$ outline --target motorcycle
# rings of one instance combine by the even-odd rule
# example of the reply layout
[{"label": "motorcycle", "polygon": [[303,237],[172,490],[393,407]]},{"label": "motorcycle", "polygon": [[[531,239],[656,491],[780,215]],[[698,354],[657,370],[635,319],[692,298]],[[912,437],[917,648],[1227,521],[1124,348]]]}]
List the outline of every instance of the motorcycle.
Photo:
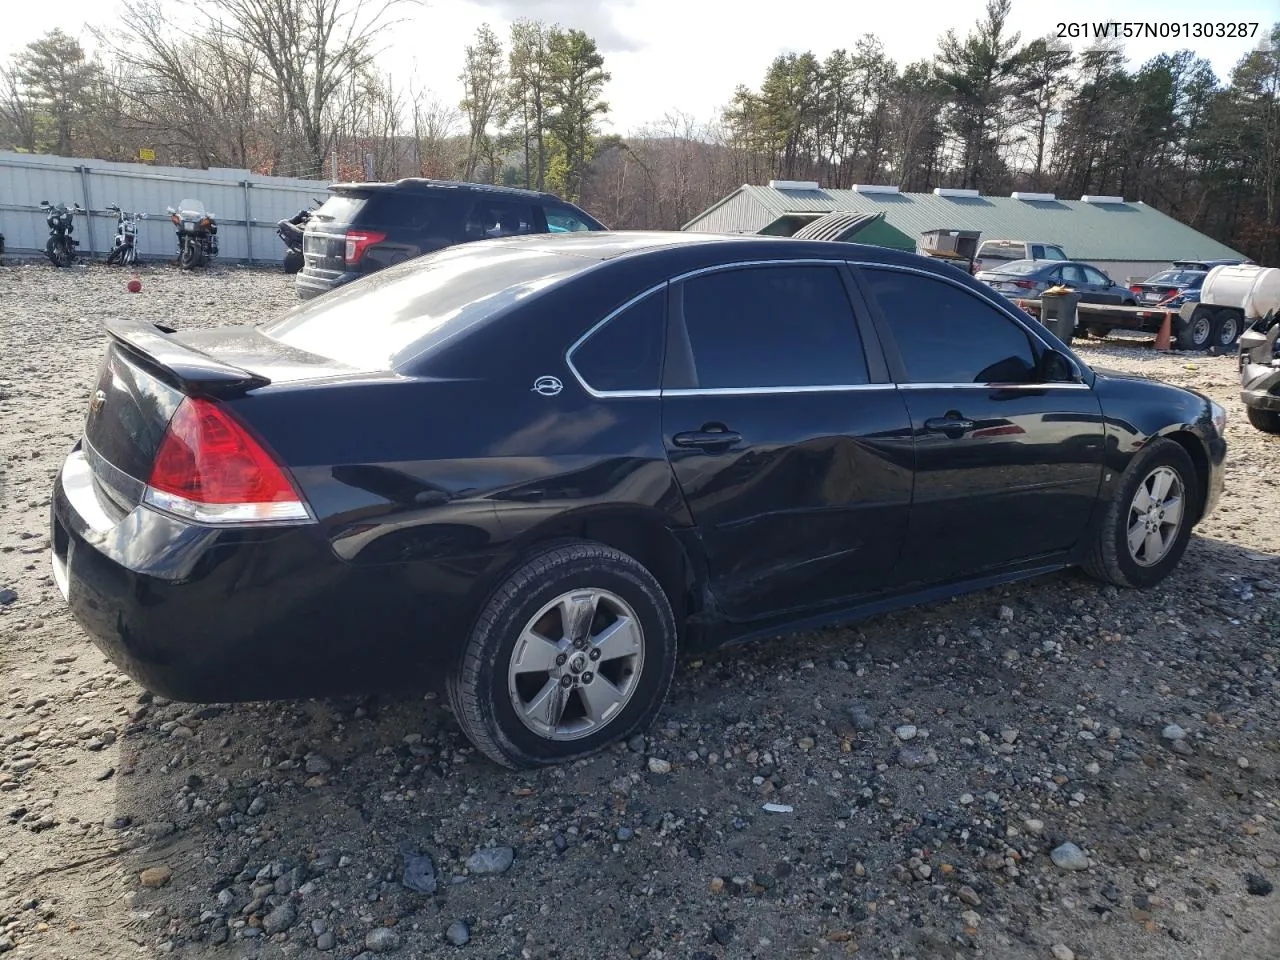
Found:
[{"label": "motorcycle", "polygon": [[80,204],[74,202],[70,209],[65,203],[52,204],[43,199],[39,205],[45,213],[50,235],[45,248],[46,254],[55,267],[66,267],[71,265],[75,258],[75,248],[80,242],[72,238],[74,227],[73,221],[74,213],[81,210]]},{"label": "motorcycle", "polygon": [[116,234],[112,248],[107,257],[107,264],[134,266],[138,260],[137,235],[139,219],[145,219],[145,214],[132,213],[123,211],[118,204],[108,204],[107,209],[117,213],[117,225]]},{"label": "motorcycle", "polygon": [[[314,210],[304,208],[292,217],[280,220],[276,225],[278,235],[287,248],[283,263],[284,271],[289,274],[297,274],[304,265],[303,242],[305,228],[313,214]],[[321,205],[321,200],[314,200],[314,204]]]},{"label": "motorcycle", "polygon": [[206,210],[202,202],[195,199],[183,199],[177,209],[170,207],[165,208],[176,228],[179,248],[178,263],[181,269],[188,270],[204,265],[218,253],[217,226],[212,214]]}]

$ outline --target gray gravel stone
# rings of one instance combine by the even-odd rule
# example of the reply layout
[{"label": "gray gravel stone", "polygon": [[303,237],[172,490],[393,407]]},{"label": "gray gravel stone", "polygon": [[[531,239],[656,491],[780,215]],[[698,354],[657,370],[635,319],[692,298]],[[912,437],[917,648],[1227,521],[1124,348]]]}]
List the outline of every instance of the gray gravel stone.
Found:
[{"label": "gray gravel stone", "polygon": [[1078,871],[1087,869],[1090,865],[1090,860],[1076,844],[1068,841],[1053,850],[1051,856],[1053,863],[1061,869],[1071,871]]},{"label": "gray gravel stone", "polygon": [[469,926],[465,921],[457,920],[450,925],[447,930],[445,935],[448,942],[455,946],[462,946],[468,943],[471,935]]},{"label": "gray gravel stone", "polygon": [[247,811],[250,816],[258,816],[265,812],[267,805],[266,800],[260,796],[256,796],[251,802]]},{"label": "gray gravel stone", "polygon": [[398,950],[402,944],[401,936],[394,930],[386,927],[377,927],[367,933],[364,941],[366,949],[374,953],[388,953]]},{"label": "gray gravel stone", "polygon": [[293,905],[286,902],[268,913],[263,919],[263,930],[268,936],[283,932],[292,927],[297,922],[297,914]]},{"label": "gray gravel stone", "polygon": [[505,873],[512,865],[514,857],[514,850],[510,847],[493,847],[474,852],[466,861],[466,865],[469,872],[476,875],[495,875]]},{"label": "gray gravel stone", "polygon": [[1187,735],[1185,730],[1180,726],[1176,724],[1168,724],[1162,731],[1162,737],[1167,740],[1176,742],[1184,739]]},{"label": "gray gravel stone", "polygon": [[917,769],[929,767],[936,765],[938,761],[937,753],[931,748],[922,747],[917,745],[905,745],[898,750],[897,759],[898,764],[907,769]]},{"label": "gray gravel stone", "polygon": [[312,753],[307,756],[305,761],[304,768],[305,772],[309,774],[319,774],[331,771],[332,766],[331,762],[325,757],[316,753]]}]

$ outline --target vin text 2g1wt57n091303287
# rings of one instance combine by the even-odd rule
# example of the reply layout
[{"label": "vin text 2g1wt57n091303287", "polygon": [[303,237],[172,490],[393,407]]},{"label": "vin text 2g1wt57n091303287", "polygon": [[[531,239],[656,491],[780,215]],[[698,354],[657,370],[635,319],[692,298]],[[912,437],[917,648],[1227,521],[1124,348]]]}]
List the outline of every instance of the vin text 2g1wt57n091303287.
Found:
[{"label": "vin text 2g1wt57n091303287", "polygon": [[150,689],[179,700],[222,701],[377,691],[441,683],[466,734],[490,758],[517,767],[579,757],[651,723],[670,684],[678,650],[826,624],[1074,565],[1121,586],[1157,584],[1180,560],[1192,529],[1222,491],[1225,411],[1201,395],[1176,387],[1092,370],[1010,303],[967,275],[918,256],[851,244],[692,234],[586,232],[482,241],[440,251],[351,283],[259,327],[177,332],[140,323],[115,323],[83,434],[56,480],[51,515],[54,574],[78,620],[112,660]]}]

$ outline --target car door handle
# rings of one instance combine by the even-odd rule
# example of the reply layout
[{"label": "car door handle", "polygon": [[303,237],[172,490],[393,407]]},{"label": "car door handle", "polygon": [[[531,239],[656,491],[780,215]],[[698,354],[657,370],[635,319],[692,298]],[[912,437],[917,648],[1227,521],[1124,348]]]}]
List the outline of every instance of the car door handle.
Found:
[{"label": "car door handle", "polygon": [[743,439],[740,433],[728,430],[699,430],[675,434],[672,440],[675,445],[681,447],[696,447],[705,449],[728,448],[738,443]]},{"label": "car door handle", "polygon": [[954,438],[973,430],[976,424],[973,420],[961,417],[948,416],[928,419],[924,425],[927,431],[944,433]]}]

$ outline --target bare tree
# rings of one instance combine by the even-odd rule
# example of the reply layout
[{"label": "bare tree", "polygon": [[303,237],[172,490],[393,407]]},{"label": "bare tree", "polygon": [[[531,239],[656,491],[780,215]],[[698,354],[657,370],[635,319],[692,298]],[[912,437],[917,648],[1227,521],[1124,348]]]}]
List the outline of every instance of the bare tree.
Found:
[{"label": "bare tree", "polygon": [[14,64],[0,68],[0,117],[9,129],[0,132],[20,150],[33,153],[36,149],[36,135],[39,112],[39,105],[35,98],[22,82],[18,67]]},{"label": "bare tree", "polygon": [[228,31],[261,58],[260,72],[278,89],[285,108],[297,124],[316,174],[322,169],[330,144],[330,116],[333,96],[372,64],[380,37],[396,22],[395,12],[402,7],[419,4],[420,0],[206,0],[209,11],[222,15]]},{"label": "bare tree", "polygon": [[461,118],[458,110],[433,97],[428,98],[425,92],[419,91],[412,95],[411,107],[418,171],[421,176],[448,179],[456,176],[460,165],[463,161],[463,148],[459,132]]}]

